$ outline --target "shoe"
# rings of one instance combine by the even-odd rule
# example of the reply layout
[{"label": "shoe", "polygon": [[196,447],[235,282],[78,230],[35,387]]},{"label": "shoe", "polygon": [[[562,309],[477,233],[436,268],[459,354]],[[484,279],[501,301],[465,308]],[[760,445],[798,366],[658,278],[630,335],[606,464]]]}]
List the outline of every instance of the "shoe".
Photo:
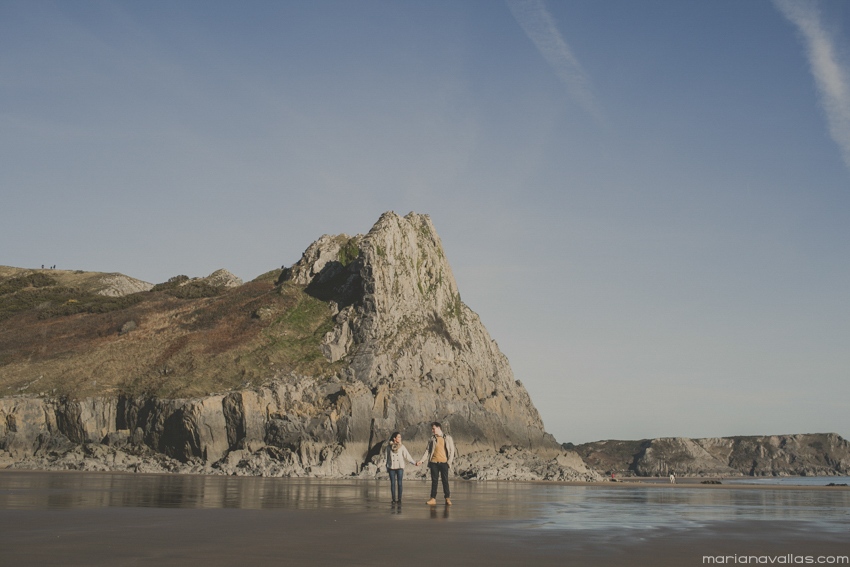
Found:
[{"label": "shoe", "polygon": [[446,497],[445,502],[447,506],[451,506],[452,504],[452,503],[450,499],[451,498],[447,498]]},{"label": "shoe", "polygon": [[396,500],[392,500],[392,504],[395,504],[399,502]]},{"label": "shoe", "polygon": [[435,498],[430,498],[426,503],[426,505],[436,505],[436,501]]}]

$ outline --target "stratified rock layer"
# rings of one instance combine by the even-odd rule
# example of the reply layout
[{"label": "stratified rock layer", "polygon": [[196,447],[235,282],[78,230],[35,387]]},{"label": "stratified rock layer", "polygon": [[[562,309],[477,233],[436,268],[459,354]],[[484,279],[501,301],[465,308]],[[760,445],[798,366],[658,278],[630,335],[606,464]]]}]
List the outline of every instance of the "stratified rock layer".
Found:
[{"label": "stratified rock layer", "polygon": [[664,438],[635,441],[601,441],[579,445],[574,448],[588,464],[600,472],[641,476],[665,476],[671,473],[684,476],[785,476],[790,475],[823,476],[850,474],[850,443],[835,433],[823,434],[808,434],[689,439],[685,438]]}]

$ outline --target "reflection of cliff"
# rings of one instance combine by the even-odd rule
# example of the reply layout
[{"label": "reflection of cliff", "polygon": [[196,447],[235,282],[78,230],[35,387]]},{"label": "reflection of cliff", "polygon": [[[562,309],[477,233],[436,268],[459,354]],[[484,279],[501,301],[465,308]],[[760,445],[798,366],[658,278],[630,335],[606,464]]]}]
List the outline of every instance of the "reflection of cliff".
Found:
[{"label": "reflection of cliff", "polygon": [[[342,509],[352,501],[367,502],[377,489],[374,483],[342,483],[317,479],[291,480],[284,482],[255,477],[236,478],[227,476],[193,475],[129,475],[108,473],[68,474],[28,474],[20,482],[28,490],[10,490],[0,493],[0,509],[60,509],[105,507],[144,508],[222,508],[245,509],[279,508],[312,510],[321,509]],[[16,486],[14,473],[4,472],[4,481],[9,486]]]},{"label": "reflection of cliff", "polygon": [[847,475],[850,471],[850,443],[837,434],[810,434],[693,439],[681,438],[665,438],[636,441],[601,441],[568,447],[577,451],[588,464],[601,472],[627,474],[642,476],[665,476],[669,474],[711,476],[738,476],[742,475],[769,476],[800,475],[814,476]]},{"label": "reflection of cliff", "polygon": [[[413,445],[424,444],[432,420],[442,421],[464,454],[505,455],[499,448],[512,445],[534,453],[547,478],[595,478],[577,459],[571,459],[547,432],[530,398],[475,313],[463,304],[439,238],[427,215],[385,213],[366,236],[323,236],[306,250],[301,260],[278,274],[237,287],[173,280],[128,303],[137,315],[131,330],[105,339],[99,313],[74,313],[71,317],[93,334],[89,343],[79,343],[63,357],[10,355],[16,373],[44,372],[49,376],[39,383],[64,391],[63,376],[78,376],[90,356],[105,373],[101,380],[79,379],[86,389],[101,383],[111,394],[0,398],[0,465],[28,461],[27,466],[133,470],[184,470],[282,476],[342,476],[375,471],[374,462],[384,440],[396,429]],[[54,322],[64,338],[74,333],[68,318]],[[42,318],[16,313],[19,324],[43,325]],[[120,310],[107,313],[113,326],[130,315]],[[500,477],[525,475],[515,466],[503,469]],[[469,462],[468,475],[477,475],[475,462]],[[223,390],[220,394],[199,395],[195,393]],[[177,293],[192,284],[197,290]]]}]

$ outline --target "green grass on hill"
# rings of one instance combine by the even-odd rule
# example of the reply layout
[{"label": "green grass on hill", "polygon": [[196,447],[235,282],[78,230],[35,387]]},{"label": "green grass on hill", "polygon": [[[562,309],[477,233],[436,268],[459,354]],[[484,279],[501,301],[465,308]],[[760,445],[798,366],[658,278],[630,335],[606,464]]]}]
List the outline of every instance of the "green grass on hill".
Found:
[{"label": "green grass on hill", "polygon": [[80,397],[104,393],[151,394],[166,397],[185,397],[225,391],[262,383],[274,377],[294,373],[324,379],[339,371],[344,362],[329,363],[319,348],[324,335],[334,327],[329,304],[305,293],[303,288],[289,283],[275,284],[281,270],[274,270],[248,283],[233,289],[216,288],[214,293],[200,285],[194,286],[178,277],[146,291],[119,298],[98,296],[44,277],[8,278],[0,282],[0,371],[0,396],[20,394],[66,395]]}]

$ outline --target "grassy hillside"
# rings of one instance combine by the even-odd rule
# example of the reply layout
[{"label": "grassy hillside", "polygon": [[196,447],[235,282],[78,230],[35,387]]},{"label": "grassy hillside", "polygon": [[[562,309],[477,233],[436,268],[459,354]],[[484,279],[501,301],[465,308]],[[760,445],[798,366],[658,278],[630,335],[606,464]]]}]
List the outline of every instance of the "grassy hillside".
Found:
[{"label": "grassy hillside", "polygon": [[342,363],[329,364],[318,348],[324,334],[332,328],[332,315],[328,304],[306,294],[301,287],[275,283],[280,271],[274,271],[236,288],[214,287],[205,282],[178,277],[144,291],[115,298],[97,294],[104,276],[118,275],[50,270],[20,270],[4,267],[0,272],[0,396],[31,394],[78,397],[117,392],[132,394],[148,393],[166,397],[183,397],[206,394],[263,382],[277,374],[301,373],[322,377],[331,376]]}]

